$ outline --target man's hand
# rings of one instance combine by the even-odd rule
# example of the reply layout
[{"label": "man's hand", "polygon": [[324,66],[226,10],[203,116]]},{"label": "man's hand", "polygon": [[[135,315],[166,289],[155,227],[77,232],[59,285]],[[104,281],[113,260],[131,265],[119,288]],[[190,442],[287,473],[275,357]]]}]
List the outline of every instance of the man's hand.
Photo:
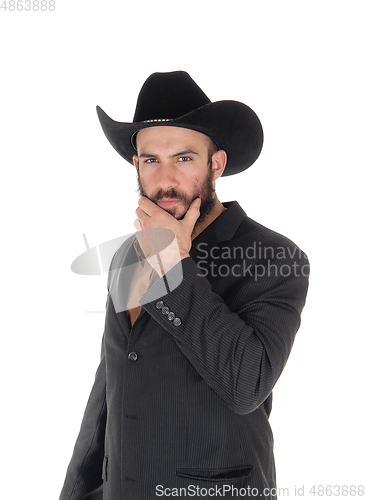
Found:
[{"label": "man's hand", "polygon": [[[199,208],[201,203],[200,198],[196,198],[191,204],[185,216],[182,220],[177,220],[170,214],[147,198],[142,196],[139,200],[139,205],[135,213],[138,218],[135,222],[135,228],[141,233],[136,235],[140,245],[148,261],[161,276],[181,260],[189,256],[189,252],[191,248],[191,237],[194,226],[199,216],[200,212]],[[166,247],[167,238],[161,238],[162,232],[152,230],[155,229],[164,229],[172,231],[176,236],[172,244]]]}]

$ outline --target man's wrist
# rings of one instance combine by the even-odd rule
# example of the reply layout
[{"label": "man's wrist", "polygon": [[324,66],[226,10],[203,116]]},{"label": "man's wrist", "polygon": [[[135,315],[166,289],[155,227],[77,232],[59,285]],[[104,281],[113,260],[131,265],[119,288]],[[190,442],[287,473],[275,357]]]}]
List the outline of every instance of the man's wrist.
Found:
[{"label": "man's wrist", "polygon": [[189,254],[180,254],[180,258],[181,259],[177,258],[170,260],[166,260],[162,262],[163,266],[162,272],[165,274],[171,269],[183,260],[187,255],[189,258]]}]

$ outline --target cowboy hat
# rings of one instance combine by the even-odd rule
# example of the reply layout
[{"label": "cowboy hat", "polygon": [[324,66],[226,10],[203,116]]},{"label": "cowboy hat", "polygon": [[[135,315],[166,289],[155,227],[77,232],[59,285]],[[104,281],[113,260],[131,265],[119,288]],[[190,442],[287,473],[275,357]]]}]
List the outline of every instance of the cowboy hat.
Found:
[{"label": "cowboy hat", "polygon": [[208,136],[218,145],[219,149],[225,150],[227,154],[227,164],[222,175],[226,176],[236,174],[250,167],[258,157],[261,151],[263,143],[263,130],[259,119],[252,109],[240,102],[229,100],[212,102],[188,74],[182,71],[163,73],[154,73],[148,77],[141,89],[138,97],[133,123],[118,122],[113,120],[97,105],[97,111],[100,122],[106,137],[119,154],[133,165],[133,157],[136,153],[135,138],[138,131],[145,128],[160,126],[172,126],[186,128],[200,132]]}]

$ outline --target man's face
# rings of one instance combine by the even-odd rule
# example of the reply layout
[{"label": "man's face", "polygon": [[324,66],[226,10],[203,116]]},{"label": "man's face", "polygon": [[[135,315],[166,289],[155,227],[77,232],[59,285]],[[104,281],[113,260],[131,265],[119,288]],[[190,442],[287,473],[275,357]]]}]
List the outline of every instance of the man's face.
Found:
[{"label": "man's face", "polygon": [[141,196],[145,196],[179,220],[184,217],[192,201],[199,196],[201,200],[200,215],[196,222],[196,226],[204,220],[211,211],[215,203],[214,174],[212,169],[208,162],[208,149],[210,145],[210,140],[206,135],[187,129],[176,127],[163,126],[144,129],[138,132],[136,143],[138,156],[134,156],[134,162],[138,175],[138,185]]}]

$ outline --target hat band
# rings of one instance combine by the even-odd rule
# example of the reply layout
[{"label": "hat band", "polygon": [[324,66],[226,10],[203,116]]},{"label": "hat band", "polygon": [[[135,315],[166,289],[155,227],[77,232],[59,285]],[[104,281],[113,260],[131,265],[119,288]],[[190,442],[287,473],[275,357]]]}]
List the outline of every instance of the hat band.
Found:
[{"label": "hat band", "polygon": [[[164,122],[171,121],[174,119],[148,119],[138,123],[147,123]],[[138,132],[137,130],[131,137],[131,143],[134,149],[137,150],[135,140],[136,140],[136,136]]]},{"label": "hat band", "polygon": [[148,119],[150,120],[146,120],[141,123],[158,122],[172,121],[172,119]]}]

